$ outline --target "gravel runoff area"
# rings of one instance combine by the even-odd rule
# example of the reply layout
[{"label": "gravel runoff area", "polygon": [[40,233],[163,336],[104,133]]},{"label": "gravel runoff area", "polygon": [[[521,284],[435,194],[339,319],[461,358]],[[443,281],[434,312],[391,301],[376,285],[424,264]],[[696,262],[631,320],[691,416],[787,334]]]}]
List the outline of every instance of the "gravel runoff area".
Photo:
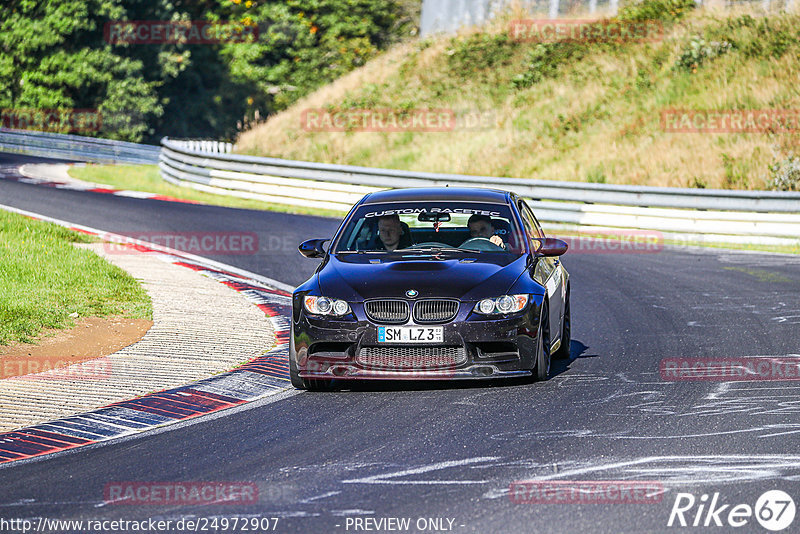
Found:
[{"label": "gravel runoff area", "polygon": [[154,325],[141,340],[107,357],[73,365],[58,372],[42,373],[0,380],[0,431],[8,431],[65,417],[151,392],[179,386],[228,370],[268,351],[276,342],[272,325],[267,316],[237,291],[185,267],[170,263],[159,253],[131,250],[121,254],[119,248],[98,243],[78,246],[90,248],[141,281],[152,300]]}]

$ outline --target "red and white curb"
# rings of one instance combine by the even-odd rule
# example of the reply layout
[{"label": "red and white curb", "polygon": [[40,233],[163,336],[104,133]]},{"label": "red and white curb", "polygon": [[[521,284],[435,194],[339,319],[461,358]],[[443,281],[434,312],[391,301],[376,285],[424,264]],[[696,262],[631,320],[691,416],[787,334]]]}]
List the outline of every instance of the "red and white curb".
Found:
[{"label": "red and white curb", "polygon": [[0,209],[59,225],[144,251],[160,253],[165,261],[191,269],[216,280],[238,291],[267,315],[272,323],[276,337],[276,348],[231,371],[186,385],[119,402],[85,413],[0,434],[0,464],[34,457],[122,437],[240,405],[290,389],[288,366],[288,350],[291,310],[291,286],[241,269],[175,250],[11,207],[0,205]]}]

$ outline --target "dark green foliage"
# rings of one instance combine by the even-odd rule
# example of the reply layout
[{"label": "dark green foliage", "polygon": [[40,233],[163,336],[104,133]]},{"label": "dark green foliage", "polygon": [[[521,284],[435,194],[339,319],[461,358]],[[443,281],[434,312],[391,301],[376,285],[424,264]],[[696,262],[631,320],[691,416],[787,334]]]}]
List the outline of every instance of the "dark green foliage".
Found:
[{"label": "dark green foliage", "polygon": [[701,36],[694,36],[684,48],[676,62],[675,68],[693,72],[704,63],[722,55],[726,54],[731,50],[732,46],[728,41],[716,41],[706,42]]},{"label": "dark green foliage", "polygon": [[526,88],[546,78],[554,77],[560,65],[569,61],[576,61],[585,55],[587,48],[586,43],[574,42],[557,42],[555,43],[537,43],[529,53],[524,71],[513,78],[512,82],[516,88]]},{"label": "dark green foliage", "polygon": [[102,29],[105,21],[121,17],[126,13],[119,0],[63,0],[43,2],[27,0],[7,0],[0,15],[0,108],[8,110],[44,109],[48,110],[95,109],[104,114],[131,117],[112,131],[104,131],[107,137],[137,141],[147,134],[147,122],[162,113],[155,82],[146,80],[142,61],[118,53],[103,41]]},{"label": "dark green foliage", "polygon": [[448,66],[454,73],[470,77],[477,71],[490,69],[508,63],[511,56],[520,43],[513,41],[507,33],[495,34],[479,33],[470,35],[465,38],[460,38],[453,39],[447,53]]},{"label": "dark green foliage", "polygon": [[[234,138],[242,124],[282,109],[300,97],[360,65],[390,44],[415,32],[420,0],[193,0],[4,0],[0,9],[0,110],[52,110],[93,109],[102,112],[101,130],[72,132],[135,141],[157,142],[160,136]],[[257,42],[217,44],[111,44],[104,39],[104,25],[110,21],[213,21],[257,24],[261,33]],[[57,131],[70,132],[66,126]]]},{"label": "dark green foliage", "polygon": [[746,58],[763,57],[781,57],[792,49],[798,50],[800,42],[800,29],[791,20],[784,17],[767,17],[756,19],[749,15],[743,15],[738,17],[727,19],[724,23],[717,26],[710,27],[707,33],[708,38],[717,41],[726,40]]},{"label": "dark green foliage", "polygon": [[[261,2],[248,7],[243,0],[231,12],[232,18],[249,20],[258,26],[260,35],[258,41],[252,45],[228,44],[223,47],[222,55],[229,62],[232,75],[236,80],[247,82],[255,93],[263,96],[269,111],[280,110],[317,88],[364,64],[381,50],[408,35],[416,33],[414,8],[419,9],[419,4],[394,0],[287,0],[280,2]],[[221,1],[227,6],[231,2]]]}]

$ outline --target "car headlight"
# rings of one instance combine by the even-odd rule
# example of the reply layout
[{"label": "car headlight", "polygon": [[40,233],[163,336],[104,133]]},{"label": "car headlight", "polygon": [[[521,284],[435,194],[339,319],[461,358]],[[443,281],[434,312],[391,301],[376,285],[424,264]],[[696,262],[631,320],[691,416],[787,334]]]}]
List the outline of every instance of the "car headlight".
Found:
[{"label": "car headlight", "polygon": [[346,315],[350,312],[350,308],[347,302],[343,300],[334,299],[322,296],[309,296],[304,297],[304,306],[306,311],[313,314],[324,315],[342,316]]},{"label": "car headlight", "polygon": [[497,314],[506,314],[518,312],[524,309],[528,302],[529,298],[528,294],[519,294],[517,295],[505,295],[495,298],[483,299],[477,303],[474,309],[475,312],[486,315]]}]

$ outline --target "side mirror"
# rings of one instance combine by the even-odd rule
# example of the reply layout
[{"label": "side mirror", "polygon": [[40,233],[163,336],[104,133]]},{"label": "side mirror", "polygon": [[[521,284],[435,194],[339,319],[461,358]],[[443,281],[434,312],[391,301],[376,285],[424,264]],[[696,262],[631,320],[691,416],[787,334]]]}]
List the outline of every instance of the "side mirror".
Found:
[{"label": "side mirror", "polygon": [[[568,244],[562,240],[554,238],[534,238],[532,240],[532,244],[535,248],[534,254],[541,256],[560,256],[566,253],[568,249]],[[536,248],[537,242],[539,246]]]},{"label": "side mirror", "polygon": [[312,239],[304,242],[299,246],[299,252],[307,258],[322,258],[326,253],[323,244],[330,239]]}]

